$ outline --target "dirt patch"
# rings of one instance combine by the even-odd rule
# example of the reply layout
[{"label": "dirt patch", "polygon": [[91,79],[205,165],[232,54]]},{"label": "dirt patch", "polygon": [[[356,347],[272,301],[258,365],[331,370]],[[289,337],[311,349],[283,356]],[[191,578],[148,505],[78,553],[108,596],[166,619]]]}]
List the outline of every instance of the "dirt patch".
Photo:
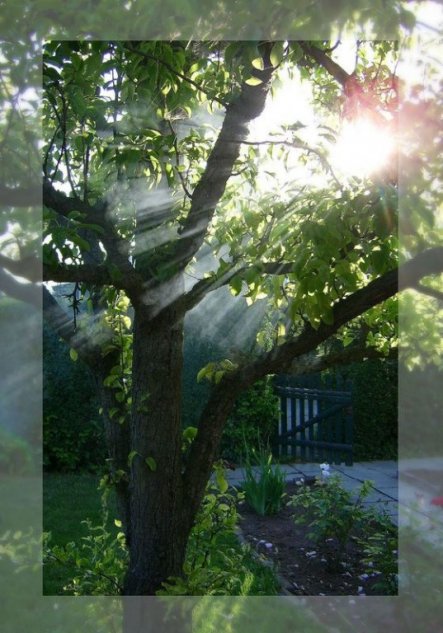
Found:
[{"label": "dirt patch", "polygon": [[[260,556],[274,565],[283,583],[285,590],[294,595],[380,595],[384,594],[373,587],[380,576],[369,576],[361,562],[362,551],[356,540],[357,534],[353,534],[345,552],[338,554],[338,544],[331,540],[320,547],[307,537],[308,528],[304,525],[295,525],[293,518],[294,512],[305,512],[304,510],[291,508],[285,502],[279,513],[273,516],[259,516],[243,502],[239,509],[241,516],[240,527],[244,538]],[[292,495],[298,494],[300,487],[291,483],[286,485],[287,502]]]}]

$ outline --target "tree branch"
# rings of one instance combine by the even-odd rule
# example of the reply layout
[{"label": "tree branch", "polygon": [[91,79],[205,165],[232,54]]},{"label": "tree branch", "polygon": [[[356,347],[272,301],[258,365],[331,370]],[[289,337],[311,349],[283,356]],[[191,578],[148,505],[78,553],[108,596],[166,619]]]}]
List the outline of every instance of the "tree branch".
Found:
[{"label": "tree branch", "polygon": [[373,347],[368,347],[363,344],[358,345],[352,345],[341,350],[314,357],[309,356],[297,358],[291,365],[287,373],[293,376],[317,373],[340,365],[344,365],[369,359],[377,359],[398,358],[398,348],[392,348],[387,355]]},{"label": "tree branch", "polygon": [[227,373],[214,388],[200,418],[197,436],[191,448],[188,465],[184,474],[184,488],[191,496],[187,497],[187,502],[192,505],[192,495],[201,495],[198,480],[203,475],[209,477],[211,465],[219,445],[224,423],[240,393],[259,379],[268,374],[288,371],[296,359],[306,356],[338,331],[340,327],[404,289],[414,287],[422,277],[443,272],[443,247],[436,247],[421,253],[397,269],[388,272],[337,303],[333,309],[333,320],[331,324],[322,323],[316,330],[308,322],[297,337],[275,347],[269,352],[263,354],[253,361]]},{"label": "tree branch", "polygon": [[293,272],[294,262],[264,262],[249,266],[236,267],[233,263],[231,268],[225,270],[219,275],[216,274],[198,281],[188,292],[178,299],[177,303],[181,304],[183,310],[187,312],[193,308],[208,294],[228,284],[235,276],[243,274],[254,268],[264,274],[275,275],[283,275]]},{"label": "tree branch", "polygon": [[174,259],[181,269],[185,268],[202,244],[216,207],[222,197],[228,180],[232,173],[234,164],[240,153],[241,142],[247,138],[249,123],[263,111],[271,77],[274,69],[265,63],[265,69],[261,71],[255,70],[254,75],[262,81],[259,85],[253,86],[243,83],[239,97],[228,106],[221,130],[207,161],[205,170],[193,192],[190,210],[180,230],[180,238],[175,249]]},{"label": "tree branch", "polygon": [[34,256],[26,257],[20,260],[14,260],[1,254],[0,255],[0,265],[9,272],[14,275],[22,277],[30,281],[38,282],[42,280],[42,265],[40,260]]},{"label": "tree branch", "polygon": [[43,264],[43,281],[52,281],[62,283],[68,283],[81,282],[99,286],[108,285],[113,285],[118,288],[124,288],[125,286],[123,279],[120,284],[117,280],[112,278],[107,268],[103,265],[67,265],[59,264],[55,265]]},{"label": "tree branch", "polygon": [[107,210],[107,204],[102,201],[92,205],[83,201],[79,198],[69,197],[61,191],[56,190],[48,180],[45,180],[43,184],[43,202],[47,207],[52,209],[64,217],[68,217],[71,212],[76,211],[84,214],[88,221],[101,227],[105,230],[108,227],[105,221],[105,214]]},{"label": "tree branch", "polygon": [[320,65],[339,83],[344,87],[345,87],[351,76],[340,66],[329,57],[324,51],[308,42],[300,42],[300,45],[304,52],[313,59]]},{"label": "tree branch", "polygon": [[[131,298],[136,298],[143,292],[143,280],[131,264],[128,257],[128,244],[118,235],[113,224],[107,217],[108,205],[106,201],[100,201],[92,205],[77,198],[69,197],[54,188],[51,183],[45,181],[43,185],[43,201],[45,205],[68,219],[71,212],[76,211],[84,214],[88,223],[98,225],[104,231],[100,238],[105,248],[109,262],[118,269],[122,280],[121,287],[125,289]],[[54,281],[60,280],[53,278]]]},{"label": "tree branch", "polygon": [[306,151],[308,153],[314,154],[319,160],[323,167],[329,172],[340,189],[342,189],[342,185],[338,179],[331,165],[321,151],[308,145],[307,143],[295,139],[291,140],[273,140],[260,141],[238,141],[241,143],[252,146],[271,145],[282,145]]}]

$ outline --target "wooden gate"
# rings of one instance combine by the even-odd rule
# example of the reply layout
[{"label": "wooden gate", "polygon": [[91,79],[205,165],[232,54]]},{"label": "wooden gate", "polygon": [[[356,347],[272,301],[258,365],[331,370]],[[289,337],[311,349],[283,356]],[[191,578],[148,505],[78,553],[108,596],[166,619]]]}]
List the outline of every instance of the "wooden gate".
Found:
[{"label": "wooden gate", "polygon": [[351,393],[346,391],[336,391],[280,386],[276,386],[275,390],[280,398],[280,416],[278,434],[276,439],[275,454],[284,457],[289,457],[306,462],[327,462],[333,464],[339,464],[343,462],[347,465],[352,465],[353,461],[352,450],[352,433],[353,425],[352,418]]}]

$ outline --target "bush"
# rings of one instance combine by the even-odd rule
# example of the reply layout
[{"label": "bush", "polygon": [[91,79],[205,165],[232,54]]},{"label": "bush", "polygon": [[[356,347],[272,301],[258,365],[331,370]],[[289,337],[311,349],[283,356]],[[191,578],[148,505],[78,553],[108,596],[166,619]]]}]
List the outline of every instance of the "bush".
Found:
[{"label": "bush", "polygon": [[259,381],[239,398],[232,414],[226,423],[221,442],[221,457],[242,464],[246,456],[244,450],[260,450],[261,446],[270,446],[277,431],[279,410],[279,400],[274,391],[271,377]]},{"label": "bush", "polygon": [[287,386],[322,389],[352,391],[353,427],[353,457],[355,461],[360,461],[380,459],[397,459],[398,427],[398,413],[397,409],[398,395],[398,372],[396,360],[372,359],[342,367],[333,368],[322,373],[297,377],[287,375],[277,377],[277,384]]},{"label": "bush", "polygon": [[329,539],[337,542],[339,547],[339,554],[343,552],[349,541],[352,532],[357,529],[363,529],[367,527],[371,518],[367,511],[362,506],[362,502],[368,495],[372,489],[372,483],[365,480],[360,489],[356,501],[352,501],[352,493],[342,488],[339,476],[333,476],[325,482],[319,482],[311,488],[306,488],[291,499],[290,505],[296,509],[300,506],[309,512],[294,517],[295,523],[307,523],[310,529],[308,536],[318,545],[326,547]]},{"label": "bush", "polygon": [[364,557],[362,559],[367,574],[371,576],[377,575],[378,577],[373,587],[385,595],[397,595],[398,591],[398,539],[397,528],[391,521],[389,517],[380,513],[376,517],[376,527],[373,533],[358,541],[363,550]]},{"label": "bush", "polygon": [[370,360],[353,366],[350,373],[353,381],[354,457],[356,461],[380,459],[397,459],[398,427],[398,372],[396,362],[384,360]]},{"label": "bush", "polygon": [[254,473],[252,464],[248,456],[245,466],[245,472],[246,478],[242,485],[245,493],[245,498],[249,505],[260,515],[272,515],[277,513],[281,508],[285,485],[285,481],[284,476],[278,465],[272,466],[272,453],[267,453],[261,448],[258,452],[253,448],[251,452],[258,469],[257,473]]},{"label": "bush", "polygon": [[279,585],[272,570],[264,566],[255,559],[250,547],[239,543],[236,532],[238,522],[237,503],[244,498],[241,492],[228,492],[227,484],[220,466],[216,466],[214,482],[210,482],[188,544],[183,578],[170,578],[158,595],[273,595],[277,593]]},{"label": "bush", "polygon": [[106,456],[103,427],[98,412],[100,406],[96,395],[93,377],[88,369],[80,360],[73,362],[70,357],[68,348],[48,328],[44,328],[43,348],[44,356],[43,379],[43,460],[46,470],[72,471],[77,470],[97,470],[104,462]]}]

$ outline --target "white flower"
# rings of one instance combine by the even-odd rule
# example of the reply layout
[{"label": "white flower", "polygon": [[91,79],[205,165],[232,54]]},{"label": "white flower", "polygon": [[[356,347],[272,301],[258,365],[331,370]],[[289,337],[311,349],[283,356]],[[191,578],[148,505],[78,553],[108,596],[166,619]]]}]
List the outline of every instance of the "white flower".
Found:
[{"label": "white flower", "polygon": [[328,463],[323,463],[321,464],[320,465],[321,475],[322,479],[326,479],[330,477],[330,473],[331,474],[329,469],[330,467]]}]

